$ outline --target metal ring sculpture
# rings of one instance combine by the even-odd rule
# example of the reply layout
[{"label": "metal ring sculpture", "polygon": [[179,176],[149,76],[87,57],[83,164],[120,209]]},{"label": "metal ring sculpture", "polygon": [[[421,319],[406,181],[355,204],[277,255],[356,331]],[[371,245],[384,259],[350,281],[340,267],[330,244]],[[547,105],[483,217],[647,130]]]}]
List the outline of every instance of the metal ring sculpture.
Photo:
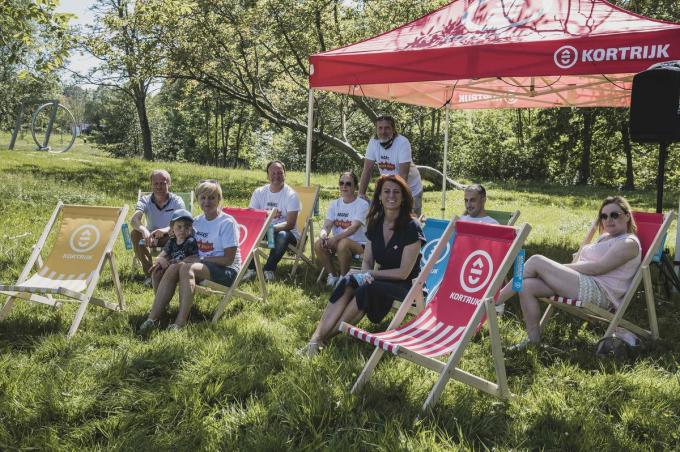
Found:
[{"label": "metal ring sculpture", "polygon": [[[37,108],[32,117],[31,126],[31,133],[34,141],[38,147],[39,150],[45,150],[51,153],[62,153],[68,151],[73,145],[77,136],[77,127],[75,119],[73,115],[68,108],[61,104],[56,102],[49,102],[41,105]],[[53,148],[48,145],[52,130],[54,121],[57,116],[60,108],[66,113],[66,117],[70,124],[70,140],[66,146],[62,148]],[[50,106],[54,109],[49,113],[50,117],[45,134],[44,140],[41,145],[36,136],[36,121],[41,111]]]}]

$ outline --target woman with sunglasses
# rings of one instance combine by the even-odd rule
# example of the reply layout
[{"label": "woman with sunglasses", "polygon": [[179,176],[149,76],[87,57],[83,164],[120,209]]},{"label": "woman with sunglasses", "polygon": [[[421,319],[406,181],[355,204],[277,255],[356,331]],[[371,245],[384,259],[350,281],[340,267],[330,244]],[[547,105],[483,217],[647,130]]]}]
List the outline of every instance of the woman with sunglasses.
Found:
[{"label": "woman with sunglasses", "polygon": [[196,189],[196,195],[203,214],[194,219],[193,226],[198,247],[198,255],[188,256],[181,261],[170,265],[166,269],[159,283],[152,308],[148,318],[140,328],[140,334],[146,334],[159,326],[159,320],[165,311],[178,286],[179,288],[179,311],[174,322],[168,326],[169,330],[179,329],[187,323],[194,298],[195,285],[202,280],[209,280],[225,286],[232,286],[241,266],[241,258],[239,248],[239,228],[234,218],[221,210],[223,195],[219,183],[213,179],[200,182]]},{"label": "woman with sunglasses", "polygon": [[[518,295],[528,335],[528,339],[512,347],[511,350],[521,350],[532,344],[539,344],[541,332],[539,325],[540,317],[539,298],[558,296],[590,302],[605,309],[618,308],[628,288],[641,261],[641,248],[639,239],[636,235],[637,229],[629,203],[621,196],[609,196],[602,202],[597,218],[601,235],[597,241],[583,247],[576,263],[560,264],[541,255],[534,255],[525,263],[523,289]],[[511,282],[501,290],[497,303],[502,304],[514,294]]]},{"label": "woman with sunglasses", "polygon": [[[341,321],[356,324],[365,314],[372,323],[380,323],[390,310],[394,300],[403,300],[411,288],[413,279],[417,277],[420,271],[421,248],[425,241],[421,226],[411,215],[414,199],[407,184],[399,175],[385,175],[378,179],[372,203],[367,216],[367,240],[361,272],[348,275],[342,279],[334,291],[315,331],[309,342],[302,352],[308,356],[314,356],[338,331],[338,326]],[[377,262],[379,269],[373,269]]]},{"label": "woman with sunglasses", "polygon": [[[327,285],[332,287],[349,271],[352,257],[356,255],[362,256],[364,252],[364,246],[367,240],[365,223],[369,205],[367,201],[357,196],[356,191],[358,183],[358,177],[352,172],[348,171],[340,175],[339,183],[340,197],[330,204],[324,224],[314,245],[318,259],[328,274],[327,279]],[[339,273],[334,270],[332,259],[333,255],[337,256],[339,267]]]}]

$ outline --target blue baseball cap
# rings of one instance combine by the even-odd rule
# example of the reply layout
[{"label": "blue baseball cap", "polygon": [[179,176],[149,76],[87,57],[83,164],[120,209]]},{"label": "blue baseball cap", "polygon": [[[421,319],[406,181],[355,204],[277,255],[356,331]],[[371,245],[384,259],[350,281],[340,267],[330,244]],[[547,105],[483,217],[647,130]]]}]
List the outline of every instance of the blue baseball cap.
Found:
[{"label": "blue baseball cap", "polygon": [[193,218],[190,212],[184,209],[178,209],[173,212],[173,215],[170,222],[170,224],[172,224],[178,220],[186,220],[192,223],[193,223]]}]

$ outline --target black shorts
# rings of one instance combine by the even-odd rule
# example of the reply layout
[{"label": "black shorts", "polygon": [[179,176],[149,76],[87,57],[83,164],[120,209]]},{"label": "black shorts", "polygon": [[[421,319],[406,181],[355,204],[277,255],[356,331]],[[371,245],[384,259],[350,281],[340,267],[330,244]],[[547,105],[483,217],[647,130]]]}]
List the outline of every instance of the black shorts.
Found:
[{"label": "black shorts", "polygon": [[209,269],[211,281],[224,286],[230,287],[235,280],[237,275],[237,271],[232,268],[211,262],[203,262],[203,264]]}]

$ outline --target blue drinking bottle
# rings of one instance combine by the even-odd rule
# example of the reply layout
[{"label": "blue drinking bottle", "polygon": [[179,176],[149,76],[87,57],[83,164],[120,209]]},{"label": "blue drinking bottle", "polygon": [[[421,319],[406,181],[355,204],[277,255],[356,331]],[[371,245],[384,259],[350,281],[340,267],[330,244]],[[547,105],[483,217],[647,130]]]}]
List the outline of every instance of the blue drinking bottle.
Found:
[{"label": "blue drinking bottle", "polygon": [[133,247],[130,234],[128,225],[127,223],[123,223],[122,228],[122,235],[124,242],[126,251],[127,250],[131,250]]},{"label": "blue drinking bottle", "polygon": [[266,234],[267,236],[267,245],[269,249],[273,249],[274,247],[274,225],[270,224]]}]

